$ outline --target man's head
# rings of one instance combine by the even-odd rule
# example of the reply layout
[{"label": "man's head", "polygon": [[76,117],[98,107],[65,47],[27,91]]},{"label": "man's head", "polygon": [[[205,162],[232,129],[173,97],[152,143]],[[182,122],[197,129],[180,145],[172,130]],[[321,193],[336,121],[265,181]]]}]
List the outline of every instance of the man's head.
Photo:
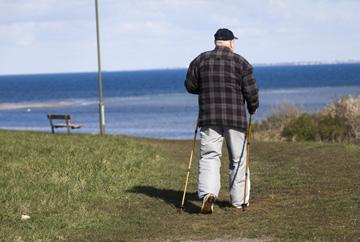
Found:
[{"label": "man's head", "polygon": [[235,49],[235,39],[239,39],[238,38],[234,36],[233,32],[231,30],[224,28],[220,28],[222,29],[218,29],[214,36],[215,38],[215,45],[218,46],[227,47],[233,50]]}]

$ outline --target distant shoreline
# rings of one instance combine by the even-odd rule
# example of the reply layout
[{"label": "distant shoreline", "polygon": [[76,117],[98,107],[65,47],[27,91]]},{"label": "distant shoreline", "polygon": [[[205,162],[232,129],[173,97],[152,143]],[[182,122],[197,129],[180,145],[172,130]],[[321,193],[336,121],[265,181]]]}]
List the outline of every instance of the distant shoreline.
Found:
[{"label": "distant shoreline", "polygon": [[286,62],[268,63],[256,63],[252,64],[256,67],[257,66],[304,66],[315,65],[313,66],[320,65],[332,65],[351,64],[360,64],[360,60],[349,60],[347,61],[308,61],[290,62]]}]

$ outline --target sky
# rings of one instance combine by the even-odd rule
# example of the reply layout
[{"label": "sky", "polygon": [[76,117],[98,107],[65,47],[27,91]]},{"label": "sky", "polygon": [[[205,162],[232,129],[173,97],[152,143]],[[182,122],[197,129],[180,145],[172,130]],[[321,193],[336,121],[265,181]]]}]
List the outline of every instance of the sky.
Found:
[{"label": "sky", "polygon": [[[99,0],[101,57],[103,70],[111,71],[174,68],[186,68],[193,58],[202,52],[213,49],[213,36],[218,28],[230,28],[238,38],[235,51],[254,64],[262,63],[305,62],[323,62],[360,60],[360,0],[228,0]],[[95,0],[0,0],[0,75],[11,74],[76,72],[97,71],[95,8]]]}]

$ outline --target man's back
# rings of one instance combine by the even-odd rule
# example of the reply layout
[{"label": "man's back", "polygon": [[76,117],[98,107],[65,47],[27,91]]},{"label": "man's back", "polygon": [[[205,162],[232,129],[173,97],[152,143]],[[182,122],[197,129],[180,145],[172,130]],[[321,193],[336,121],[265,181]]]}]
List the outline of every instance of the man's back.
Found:
[{"label": "man's back", "polygon": [[246,113],[244,107],[245,100],[247,101],[248,109],[255,111],[258,106],[258,89],[254,78],[252,74],[252,66],[241,56],[233,52],[230,48],[217,46],[214,50],[202,53],[190,64],[187,75],[185,85],[187,89],[190,93],[199,94],[199,126],[220,126],[237,128],[245,130],[247,126],[246,119]]}]

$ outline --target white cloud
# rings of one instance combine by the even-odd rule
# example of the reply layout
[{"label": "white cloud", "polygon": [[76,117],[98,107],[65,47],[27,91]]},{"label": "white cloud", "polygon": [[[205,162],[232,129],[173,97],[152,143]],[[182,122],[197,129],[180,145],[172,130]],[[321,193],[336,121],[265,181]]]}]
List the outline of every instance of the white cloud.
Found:
[{"label": "white cloud", "polygon": [[[238,51],[254,62],[266,62],[308,60],[331,60],[339,58],[350,59],[360,59],[360,34],[357,28],[360,18],[358,11],[360,7],[360,1],[320,0],[293,1],[289,0],[260,0],[256,1],[234,0],[211,1],[201,0],[140,0],[134,1],[100,0],[100,10],[101,38],[104,69],[134,69],[185,66],[195,55],[212,47],[213,33],[220,27],[229,27],[239,38]],[[93,0],[0,0],[0,51],[2,55],[11,56],[10,60],[0,59],[0,73],[19,72],[79,71],[96,69],[95,13]],[[19,59],[31,60],[22,65]],[[39,52],[42,58],[35,58]]]}]

